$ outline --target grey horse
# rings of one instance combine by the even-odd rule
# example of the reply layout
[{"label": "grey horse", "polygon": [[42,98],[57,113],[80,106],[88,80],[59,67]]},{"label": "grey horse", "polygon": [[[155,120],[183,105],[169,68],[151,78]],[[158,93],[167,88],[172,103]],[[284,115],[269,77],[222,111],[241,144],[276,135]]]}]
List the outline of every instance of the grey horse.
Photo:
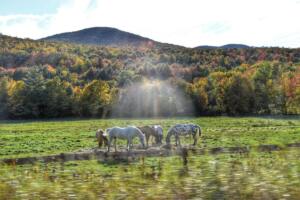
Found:
[{"label": "grey horse", "polygon": [[199,125],[193,124],[176,124],[169,129],[166,138],[166,144],[169,145],[171,136],[174,136],[175,138],[175,143],[177,147],[178,143],[180,147],[181,145],[180,140],[180,136],[185,136],[192,135],[194,140],[193,146],[194,145],[196,145],[198,136],[200,137],[202,133],[201,127]]}]

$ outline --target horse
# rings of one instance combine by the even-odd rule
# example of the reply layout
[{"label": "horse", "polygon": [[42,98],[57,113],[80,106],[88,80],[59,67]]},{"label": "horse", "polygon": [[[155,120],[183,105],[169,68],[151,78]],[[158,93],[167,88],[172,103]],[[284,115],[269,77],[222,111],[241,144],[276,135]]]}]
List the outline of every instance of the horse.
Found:
[{"label": "horse", "polygon": [[156,145],[157,144],[161,144],[162,142],[163,134],[163,130],[161,126],[159,125],[155,125],[151,126],[147,125],[147,126],[138,127],[142,132],[145,136],[146,140],[146,145],[148,148],[149,144],[149,140],[151,136],[155,138]]},{"label": "horse", "polygon": [[175,144],[177,147],[178,143],[180,147],[181,145],[180,140],[180,136],[185,136],[192,135],[193,137],[194,142],[193,145],[195,146],[197,143],[197,135],[201,136],[202,132],[201,127],[197,125],[193,124],[176,124],[169,129],[166,138],[166,144],[169,145],[170,145],[170,139],[174,134],[175,140]]},{"label": "horse", "polygon": [[95,135],[98,142],[99,149],[100,148],[101,148],[104,142],[105,147],[106,146],[108,145],[108,141],[106,133],[101,129],[99,129],[96,131],[96,135]]},{"label": "horse", "polygon": [[157,145],[158,144],[162,144],[163,136],[163,130],[161,126],[159,125],[152,125],[151,127],[155,130],[156,137],[155,137]]},{"label": "horse", "polygon": [[135,137],[139,137],[141,145],[142,145],[144,149],[145,145],[145,142],[144,144],[145,137],[141,130],[136,127],[132,126],[130,126],[123,128],[119,127],[115,127],[107,129],[106,128],[106,132],[108,135],[109,140],[108,141],[108,153],[110,150],[110,148],[112,140],[114,140],[115,152],[117,151],[116,143],[116,139],[118,138],[127,140],[127,151],[130,151],[130,149],[132,146],[132,141],[134,138]]}]

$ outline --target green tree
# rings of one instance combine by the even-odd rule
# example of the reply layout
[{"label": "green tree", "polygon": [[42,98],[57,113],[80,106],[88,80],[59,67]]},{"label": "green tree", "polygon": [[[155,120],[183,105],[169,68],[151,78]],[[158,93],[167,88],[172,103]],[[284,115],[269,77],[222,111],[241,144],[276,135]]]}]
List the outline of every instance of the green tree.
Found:
[{"label": "green tree", "polygon": [[254,90],[255,96],[255,108],[256,112],[261,113],[270,113],[269,107],[270,101],[268,93],[269,93],[268,90],[267,84],[272,74],[272,68],[269,62],[265,62],[260,64],[257,66],[257,69],[253,77]]},{"label": "green tree", "polygon": [[8,107],[7,109],[8,103],[8,80],[6,78],[2,78],[1,80],[0,78],[0,118],[5,118],[7,117]]},{"label": "green tree", "polygon": [[112,90],[111,90],[109,86],[105,81],[95,80],[90,83],[84,87],[81,98],[81,114],[84,116],[106,116],[106,115],[111,104],[113,100]]},{"label": "green tree", "polygon": [[253,90],[251,86],[251,84],[247,79],[242,77],[239,75],[235,75],[231,78],[230,78],[228,87],[225,90],[224,104],[226,109],[226,113],[233,115],[246,114],[251,113],[253,105]]},{"label": "green tree", "polygon": [[[71,114],[72,102],[71,95],[72,97],[72,89],[69,89],[70,85],[69,87],[65,87],[65,85],[61,82],[59,78],[55,78],[47,81],[45,85],[44,97],[45,101],[45,106],[44,113],[41,113],[46,117],[57,117],[70,116]],[[68,92],[68,90],[71,90],[71,92]]]},{"label": "green tree", "polygon": [[24,81],[11,81],[8,92],[8,113],[10,118],[17,118],[30,117],[30,115],[31,111],[25,106],[25,101],[26,93],[25,86],[26,88]]}]

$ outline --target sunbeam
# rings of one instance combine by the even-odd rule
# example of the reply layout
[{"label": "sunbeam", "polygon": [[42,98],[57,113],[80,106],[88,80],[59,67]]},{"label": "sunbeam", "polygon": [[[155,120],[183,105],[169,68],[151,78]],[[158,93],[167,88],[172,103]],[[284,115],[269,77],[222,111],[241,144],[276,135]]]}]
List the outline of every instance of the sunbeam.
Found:
[{"label": "sunbeam", "polygon": [[132,85],[124,89],[120,92],[119,97],[118,104],[114,106],[113,110],[112,115],[118,117],[148,117],[171,116],[181,114],[193,114],[193,106],[192,102],[190,98],[183,94],[183,92],[173,86],[170,85],[168,81],[152,80],[146,80],[142,83],[137,83]]}]

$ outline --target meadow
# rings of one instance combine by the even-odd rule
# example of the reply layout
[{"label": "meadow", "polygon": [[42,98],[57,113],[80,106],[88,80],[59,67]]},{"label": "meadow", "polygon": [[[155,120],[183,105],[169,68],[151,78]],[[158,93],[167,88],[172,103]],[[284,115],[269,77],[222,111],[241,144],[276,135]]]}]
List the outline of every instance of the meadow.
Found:
[{"label": "meadow", "polygon": [[[114,126],[161,124],[165,135],[168,128],[177,123],[197,123],[203,128],[203,134],[198,143],[198,148],[210,149],[217,147],[232,147],[243,146],[256,147],[263,144],[274,144],[283,147],[278,151],[264,152],[253,150],[247,153],[209,154],[189,154],[186,164],[180,156],[160,157],[144,157],[131,161],[113,161],[93,160],[27,164],[23,165],[10,165],[0,164],[0,199],[125,199],[249,199],[300,199],[300,148],[285,148],[287,144],[300,143],[300,117],[286,117],[282,118],[272,117],[202,117],[198,118],[168,118],[146,119],[103,119],[75,120],[21,121],[0,121],[0,159],[57,154],[65,152],[73,152],[85,149],[98,148],[95,139],[95,131],[99,128],[106,128]],[[181,142],[185,145],[192,144],[191,138],[186,138]],[[118,141],[120,148],[124,148],[126,142]],[[135,144],[139,144],[136,139]]]},{"label": "meadow", "polygon": [[[246,146],[257,146],[261,144],[273,144],[283,146],[290,143],[300,142],[300,119],[296,117],[277,118],[265,117],[266,118],[245,117],[239,118],[235,117],[202,117],[198,118],[175,118],[141,119],[104,119],[82,120],[22,121],[0,121],[0,158],[11,158],[46,155],[68,152],[79,151],[77,150],[96,148],[95,134],[96,130],[100,128],[104,129],[109,127],[133,125],[140,126],[150,124],[161,124],[164,130],[164,136],[171,126],[177,123],[194,123],[200,125],[203,130],[203,135],[198,142],[198,147],[203,148]],[[193,140],[185,139],[183,144],[191,144]],[[119,145],[124,145],[125,143],[119,140]],[[139,144],[137,139],[134,144]]]}]

